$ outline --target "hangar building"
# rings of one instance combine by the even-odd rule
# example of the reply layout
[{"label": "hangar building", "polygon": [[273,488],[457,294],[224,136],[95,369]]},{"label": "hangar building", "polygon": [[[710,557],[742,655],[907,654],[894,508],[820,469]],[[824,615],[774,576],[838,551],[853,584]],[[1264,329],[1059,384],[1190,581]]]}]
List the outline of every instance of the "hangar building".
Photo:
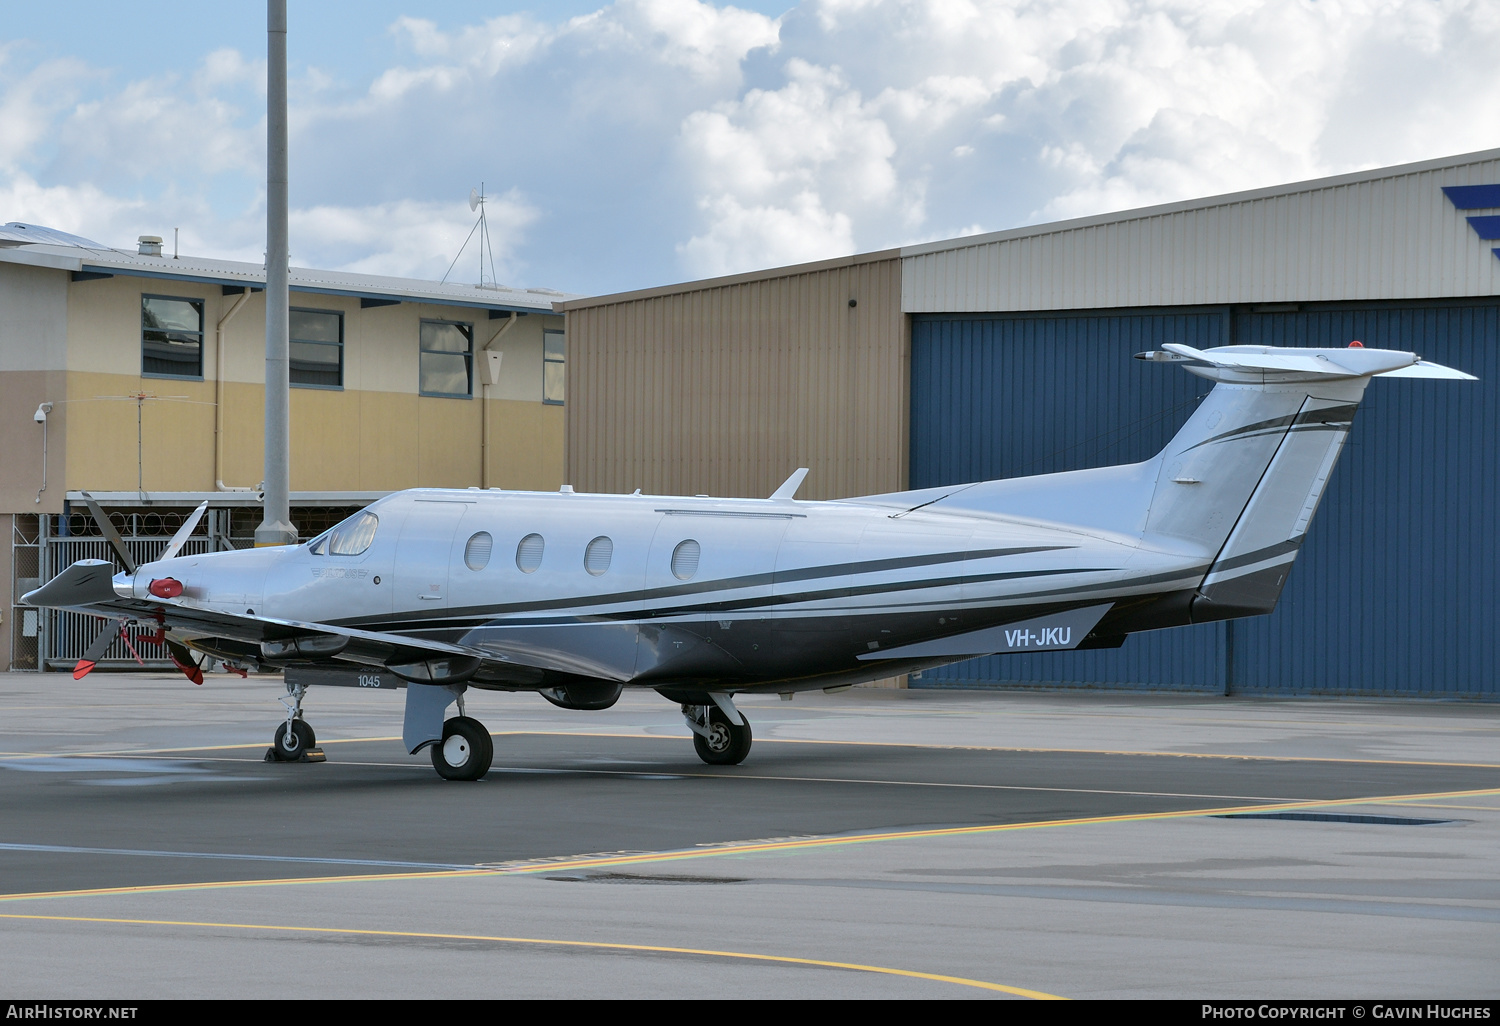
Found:
[{"label": "hangar building", "polygon": [[812,468],[801,498],[837,497],[1139,461],[1161,449],[1209,385],[1179,370],[1130,359],[1163,343],[1346,346],[1351,340],[1417,353],[1480,376],[1475,384],[1377,380],[1372,386],[1279,606],[1273,615],[1134,635],[1120,649],[982,658],[922,674],[911,687],[1047,686],[1180,688],[1224,692],[1496,698],[1500,645],[1496,583],[1500,537],[1500,149],[1319,180],[628,293],[559,302],[569,340],[566,475],[579,490],[766,495],[798,465]]},{"label": "hangar building", "polygon": [[[12,600],[0,609],[0,665],[16,669],[70,668],[99,628],[82,616],[16,607],[17,597],[78,558],[111,558],[80,500],[85,489],[101,501],[139,559],[155,557],[187,512],[206,499],[211,508],[187,551],[249,546],[261,517],[265,344],[264,269],[261,265],[163,254],[160,239],[144,238],[138,250],[121,251],[43,227],[15,223],[0,226],[0,512],[8,543],[0,552],[0,582]],[[415,486],[557,489],[563,482],[563,318],[551,311],[560,291],[458,284],[297,268],[291,269],[291,480],[293,520],[306,538],[387,492]],[[117,642],[103,665],[130,663],[125,646]]]}]

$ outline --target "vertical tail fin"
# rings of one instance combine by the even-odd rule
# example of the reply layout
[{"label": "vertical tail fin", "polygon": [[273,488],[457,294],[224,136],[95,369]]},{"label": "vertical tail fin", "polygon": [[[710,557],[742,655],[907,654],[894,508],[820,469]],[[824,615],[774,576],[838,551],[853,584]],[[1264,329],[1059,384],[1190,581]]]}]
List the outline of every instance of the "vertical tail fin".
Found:
[{"label": "vertical tail fin", "polygon": [[1374,349],[1325,350],[1235,346],[1200,352],[1185,346],[1172,345],[1138,357],[1159,362],[1181,362],[1191,372],[1219,383],[1161,454],[1157,481],[1146,523],[1146,535],[1187,542],[1215,555],[1191,607],[1192,621],[1199,622],[1272,612],[1352,425],[1353,416],[1372,377],[1385,374],[1408,377],[1473,378],[1462,373],[1420,361],[1414,354]]}]

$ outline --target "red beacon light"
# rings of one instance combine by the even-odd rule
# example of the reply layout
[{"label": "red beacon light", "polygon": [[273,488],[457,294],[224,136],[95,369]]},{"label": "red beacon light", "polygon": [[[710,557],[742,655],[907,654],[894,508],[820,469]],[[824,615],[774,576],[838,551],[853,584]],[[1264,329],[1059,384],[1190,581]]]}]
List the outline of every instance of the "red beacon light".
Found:
[{"label": "red beacon light", "polygon": [[150,584],[148,590],[154,596],[164,599],[169,599],[177,597],[183,593],[183,583],[171,577],[153,580]]},{"label": "red beacon light", "polygon": [[1363,344],[1358,340],[1354,340],[1349,343],[1348,348],[1364,348]]}]

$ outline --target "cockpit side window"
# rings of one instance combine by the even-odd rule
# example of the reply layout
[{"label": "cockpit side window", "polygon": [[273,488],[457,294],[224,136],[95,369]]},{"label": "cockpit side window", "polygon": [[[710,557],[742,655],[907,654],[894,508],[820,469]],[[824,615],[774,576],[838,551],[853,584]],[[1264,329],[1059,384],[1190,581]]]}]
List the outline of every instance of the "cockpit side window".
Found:
[{"label": "cockpit side window", "polygon": [[311,550],[314,554],[353,556],[363,554],[372,544],[378,525],[378,516],[369,512],[361,512],[337,525],[325,537],[312,543]]}]

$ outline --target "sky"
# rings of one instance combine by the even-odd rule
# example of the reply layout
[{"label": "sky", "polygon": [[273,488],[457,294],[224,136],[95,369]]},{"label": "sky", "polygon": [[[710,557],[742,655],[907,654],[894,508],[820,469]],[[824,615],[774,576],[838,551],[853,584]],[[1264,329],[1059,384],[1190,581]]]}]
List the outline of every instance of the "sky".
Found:
[{"label": "sky", "polygon": [[[475,221],[467,197],[483,184],[495,271],[501,283],[594,295],[1258,187],[1500,146],[1500,0],[815,0],[718,4],[684,0],[519,2],[368,0],[359,4],[289,0],[291,240],[294,265],[438,279],[478,282],[481,258],[473,241],[454,264]],[[0,26],[0,220],[48,225],[118,247],[180,228],[182,253],[262,262],[265,236],[265,3],[77,0],[66,5],[9,3]]]}]

